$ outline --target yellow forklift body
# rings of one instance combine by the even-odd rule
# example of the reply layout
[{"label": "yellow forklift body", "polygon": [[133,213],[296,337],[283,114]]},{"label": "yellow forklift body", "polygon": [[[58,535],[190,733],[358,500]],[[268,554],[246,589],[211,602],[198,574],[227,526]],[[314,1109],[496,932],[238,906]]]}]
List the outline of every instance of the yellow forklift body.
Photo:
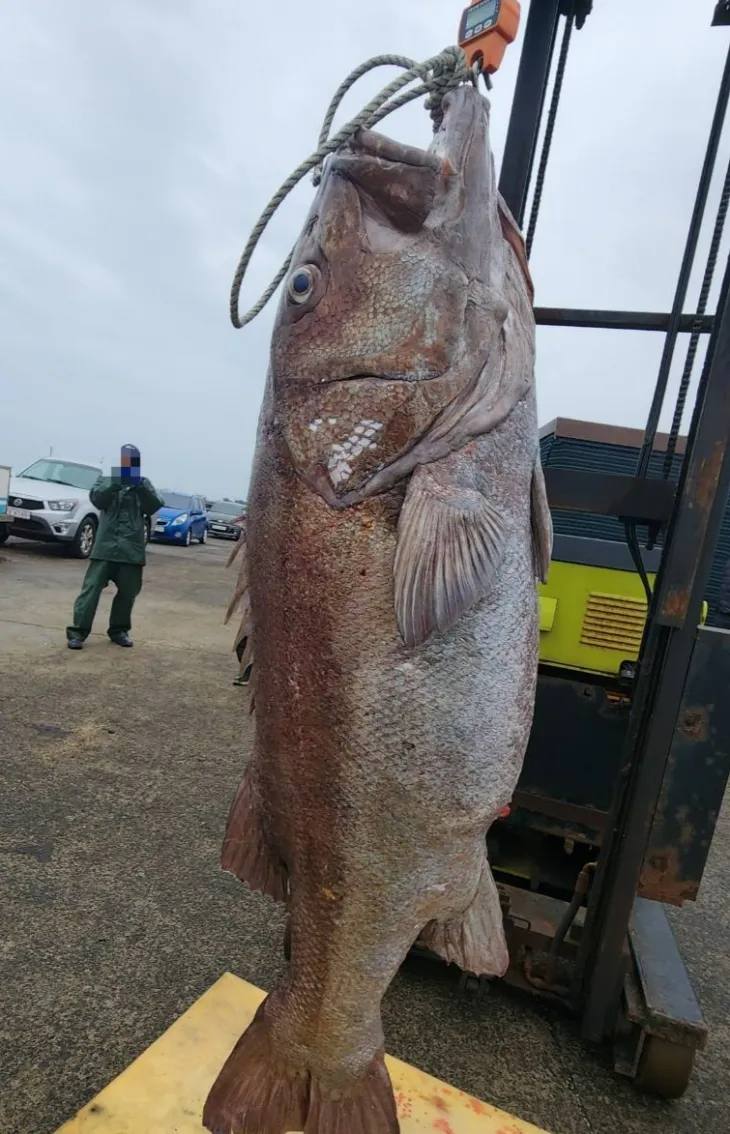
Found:
[{"label": "yellow forklift body", "polygon": [[[539,585],[540,611],[540,662],[573,670],[604,675],[618,675],[622,662],[636,662],[641,644],[647,612],[647,604],[641,580],[636,572],[558,561],[552,561],[547,582]],[[701,623],[706,622],[708,607],[703,603]],[[649,574],[649,582],[654,585],[655,575]]]}]

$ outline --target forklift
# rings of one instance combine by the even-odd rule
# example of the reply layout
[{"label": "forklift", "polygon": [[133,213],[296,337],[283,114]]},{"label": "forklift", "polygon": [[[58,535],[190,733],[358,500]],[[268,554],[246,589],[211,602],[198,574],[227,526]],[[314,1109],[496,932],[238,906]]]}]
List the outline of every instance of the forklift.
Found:
[{"label": "forklift", "polygon": [[[730,95],[730,51],[724,69],[671,312],[665,313],[535,308],[537,325],[641,331],[664,334],[664,349],[644,432],[561,420],[541,431],[542,460],[556,533],[550,575],[540,590],[541,651],[534,722],[522,774],[509,814],[495,822],[488,835],[489,856],[500,893],[511,961],[505,981],[560,1005],[577,1017],[585,1040],[613,1044],[615,1069],[645,1090],[670,1099],[683,1095],[708,1031],[664,910],[696,899],[730,771],[730,633],[712,624],[715,601],[707,582],[722,570],[715,553],[723,524],[730,540],[726,509],[730,481],[730,261],[714,314],[706,311],[730,195],[729,168],[696,311],[684,312]],[[531,0],[526,15],[520,62],[498,189],[524,232],[531,187],[525,246],[530,254],[573,34],[599,15],[591,0]],[[460,42],[468,56],[470,40],[501,24],[506,43],[516,35],[513,0],[475,0],[462,18]],[[681,340],[689,344],[670,433],[657,433],[674,353]],[[686,438],[680,434],[698,346],[705,335],[710,341]],[[707,18],[718,28],[730,26],[730,0],[708,6]],[[562,37],[544,132],[543,118],[561,25]],[[467,973],[461,981],[472,992],[482,983]]]}]

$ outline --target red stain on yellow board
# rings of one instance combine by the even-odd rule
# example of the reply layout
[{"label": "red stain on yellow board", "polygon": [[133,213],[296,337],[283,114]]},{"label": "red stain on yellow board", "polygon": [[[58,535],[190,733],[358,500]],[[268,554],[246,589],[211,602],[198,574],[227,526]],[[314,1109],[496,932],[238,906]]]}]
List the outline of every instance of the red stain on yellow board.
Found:
[{"label": "red stain on yellow board", "polygon": [[474,1098],[469,1098],[466,1105],[478,1115],[487,1115],[489,1112],[485,1104]]},{"label": "red stain on yellow board", "polygon": [[413,1104],[411,1099],[402,1091],[395,1092],[395,1100],[399,1117],[402,1118],[408,1118],[412,1117]]},{"label": "red stain on yellow board", "polygon": [[435,1095],[429,1100],[431,1103],[437,1110],[444,1111],[448,1111],[448,1105],[439,1095]]},{"label": "red stain on yellow board", "polygon": [[433,1125],[433,1129],[441,1132],[441,1134],[454,1134],[453,1128],[446,1119],[437,1119]]}]

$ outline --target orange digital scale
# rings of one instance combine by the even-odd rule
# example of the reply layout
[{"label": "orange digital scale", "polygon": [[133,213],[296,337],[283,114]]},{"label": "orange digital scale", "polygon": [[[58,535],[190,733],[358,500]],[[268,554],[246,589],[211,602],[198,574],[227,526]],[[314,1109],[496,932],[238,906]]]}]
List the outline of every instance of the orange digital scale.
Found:
[{"label": "orange digital scale", "polygon": [[467,58],[470,66],[478,65],[481,72],[486,75],[492,75],[500,68],[507,46],[514,41],[518,33],[521,15],[521,7],[518,0],[473,0],[472,4],[462,13],[458,41]]}]

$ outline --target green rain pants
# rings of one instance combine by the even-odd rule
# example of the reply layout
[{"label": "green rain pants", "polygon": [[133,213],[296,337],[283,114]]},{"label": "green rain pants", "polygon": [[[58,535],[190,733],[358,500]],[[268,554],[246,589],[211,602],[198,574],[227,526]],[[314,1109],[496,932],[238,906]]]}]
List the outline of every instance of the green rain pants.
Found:
[{"label": "green rain pants", "polygon": [[73,609],[73,625],[67,628],[67,638],[76,637],[84,639],[89,635],[102,591],[109,581],[116,583],[117,591],[111,606],[108,636],[112,638],[129,632],[131,628],[131,615],[134,602],[142,587],[143,565],[102,560],[92,560],[87,569],[81,589]]}]

